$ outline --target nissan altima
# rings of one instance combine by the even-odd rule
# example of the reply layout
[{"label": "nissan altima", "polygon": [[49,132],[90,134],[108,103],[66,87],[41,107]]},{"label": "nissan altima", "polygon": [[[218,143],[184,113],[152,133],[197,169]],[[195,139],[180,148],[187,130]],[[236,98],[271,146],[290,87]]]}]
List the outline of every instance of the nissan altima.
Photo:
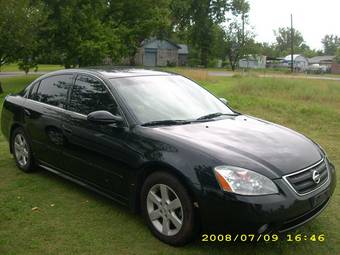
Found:
[{"label": "nissan altima", "polygon": [[283,126],[237,112],[228,106],[227,100],[217,98],[191,80],[180,75],[158,71],[135,69],[98,70],[94,69],[73,69],[54,72],[41,76],[18,94],[9,95],[5,98],[1,118],[1,130],[9,142],[9,148],[19,169],[25,172],[30,172],[39,167],[56,174],[101,194],[142,214],[148,227],[157,238],[171,245],[183,245],[193,239],[201,231],[220,231],[224,233],[252,233],[257,234],[288,231],[297,228],[319,215],[327,205],[335,188],[335,169],[322,147],[305,136]]}]

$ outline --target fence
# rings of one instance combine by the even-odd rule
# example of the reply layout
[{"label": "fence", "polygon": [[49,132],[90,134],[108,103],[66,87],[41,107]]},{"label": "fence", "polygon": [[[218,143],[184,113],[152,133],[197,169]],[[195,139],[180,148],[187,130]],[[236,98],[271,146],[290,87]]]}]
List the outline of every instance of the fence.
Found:
[{"label": "fence", "polygon": [[332,65],[331,72],[335,74],[340,74],[340,64],[337,64],[333,63]]}]

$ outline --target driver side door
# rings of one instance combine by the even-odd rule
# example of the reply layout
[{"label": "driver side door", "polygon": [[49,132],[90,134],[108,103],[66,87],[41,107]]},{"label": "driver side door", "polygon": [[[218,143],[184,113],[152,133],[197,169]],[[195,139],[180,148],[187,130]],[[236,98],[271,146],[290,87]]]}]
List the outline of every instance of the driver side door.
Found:
[{"label": "driver side door", "polygon": [[127,168],[126,164],[125,137],[128,135],[126,129],[107,124],[95,123],[87,120],[87,115],[92,112],[102,110],[108,111],[115,115],[119,115],[118,107],[112,95],[102,81],[95,77],[89,75],[81,74],[77,76],[69,96],[69,101],[66,113],[66,117],[62,127],[65,139],[63,151],[63,156],[65,160],[65,168],[69,174],[86,182],[97,188],[114,195],[120,200],[125,200],[127,196],[126,174]]}]

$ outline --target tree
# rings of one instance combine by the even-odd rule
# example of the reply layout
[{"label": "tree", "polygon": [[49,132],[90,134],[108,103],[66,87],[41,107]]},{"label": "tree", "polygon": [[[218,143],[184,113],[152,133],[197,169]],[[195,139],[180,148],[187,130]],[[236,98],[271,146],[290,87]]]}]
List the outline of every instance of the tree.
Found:
[{"label": "tree", "polygon": [[337,49],[340,48],[340,37],[336,35],[327,35],[322,39],[322,43],[324,48],[324,54],[327,55],[336,55]]},{"label": "tree", "polygon": [[96,65],[101,64],[103,60],[106,56],[113,55],[112,52],[118,48],[117,43],[118,39],[114,31],[103,20],[107,6],[107,2],[103,0],[94,1],[90,0],[70,0],[66,1],[60,0],[44,0],[48,13],[47,18],[40,35],[44,42],[43,53],[46,57],[52,55],[55,57],[54,61],[62,64],[67,68],[79,66]]},{"label": "tree", "polygon": [[200,64],[206,67],[209,59],[212,55],[211,43],[214,37],[214,32],[215,25],[219,25],[226,21],[226,14],[229,12],[238,13],[240,12],[240,8],[245,1],[243,0],[172,0],[170,4],[171,16],[171,23],[174,31],[178,32],[182,31],[186,31],[189,44],[195,48],[194,50],[199,56],[200,60]]},{"label": "tree", "polygon": [[60,0],[44,0],[49,12],[47,20],[41,35],[45,42],[45,56],[52,56],[67,68],[71,67],[80,66],[100,65],[105,58],[109,58],[118,63],[123,57],[129,57],[132,65],[137,50],[143,40],[151,36],[160,34],[169,27],[168,16],[168,12],[169,0],[141,0],[137,1],[129,0],[70,0],[66,1]]},{"label": "tree", "polygon": [[35,1],[34,5],[28,0],[0,0],[0,70],[2,65],[15,60],[32,58],[30,55],[36,50],[38,43],[38,34],[40,22],[43,20],[43,12],[39,1]]},{"label": "tree", "polygon": [[133,0],[108,0],[109,6],[107,12],[107,19],[112,27],[116,32],[120,40],[120,52],[123,57],[128,57],[131,65],[134,65],[134,57],[143,40],[144,40],[152,36],[159,37],[164,37],[169,34],[170,23],[169,8],[169,0],[141,0],[137,1]]},{"label": "tree", "polygon": [[[292,42],[291,33],[291,28],[287,27],[282,27],[275,31],[274,30],[274,34],[276,38],[276,50],[280,52],[282,56],[289,55],[291,52],[291,40]],[[302,54],[305,50],[309,49],[309,48],[305,43],[302,33],[295,29],[293,29],[293,42],[294,52]]]},{"label": "tree", "polygon": [[255,50],[256,46],[254,39],[254,35],[252,31],[246,27],[249,23],[247,14],[250,9],[248,2],[242,1],[237,3],[239,4],[238,8],[239,12],[233,12],[233,18],[230,19],[229,23],[225,29],[225,38],[226,44],[225,44],[228,57],[230,65],[233,71],[235,70],[240,59],[241,58],[249,54],[255,54]]}]

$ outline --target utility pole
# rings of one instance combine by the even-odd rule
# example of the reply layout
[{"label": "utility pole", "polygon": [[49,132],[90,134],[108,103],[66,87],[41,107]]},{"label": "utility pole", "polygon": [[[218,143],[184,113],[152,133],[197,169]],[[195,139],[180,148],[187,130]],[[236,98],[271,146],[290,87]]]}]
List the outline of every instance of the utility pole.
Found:
[{"label": "utility pole", "polygon": [[293,20],[293,14],[291,14],[291,71],[293,74],[294,70],[294,35]]}]

